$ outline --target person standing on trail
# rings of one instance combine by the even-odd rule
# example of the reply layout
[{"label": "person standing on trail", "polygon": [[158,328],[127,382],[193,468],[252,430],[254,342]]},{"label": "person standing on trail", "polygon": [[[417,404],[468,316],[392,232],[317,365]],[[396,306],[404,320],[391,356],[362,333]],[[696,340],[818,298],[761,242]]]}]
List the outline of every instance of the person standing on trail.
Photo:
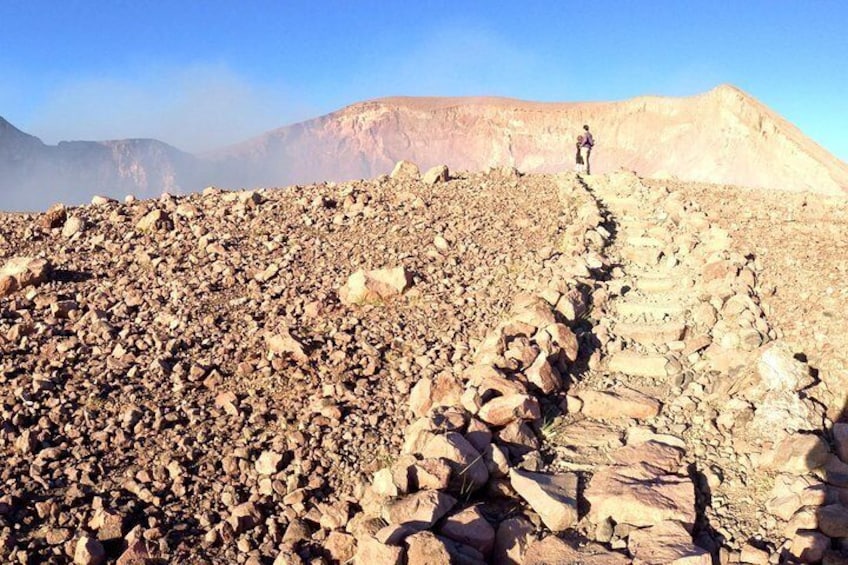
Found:
[{"label": "person standing on trail", "polygon": [[584,160],[581,154],[582,146],[584,139],[582,135],[578,135],[576,144],[575,167],[575,171],[579,173],[584,170]]},{"label": "person standing on trail", "polygon": [[582,136],[582,143],[580,146],[580,153],[583,160],[586,174],[590,174],[590,155],[594,144],[594,140],[588,125],[584,125],[583,128],[585,132]]}]

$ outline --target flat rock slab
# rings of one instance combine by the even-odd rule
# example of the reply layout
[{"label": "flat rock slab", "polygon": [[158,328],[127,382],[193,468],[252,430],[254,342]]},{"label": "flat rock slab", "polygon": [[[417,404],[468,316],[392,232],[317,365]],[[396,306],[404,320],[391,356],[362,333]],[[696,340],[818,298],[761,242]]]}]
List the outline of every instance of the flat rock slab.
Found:
[{"label": "flat rock slab", "polygon": [[664,303],[660,302],[647,302],[626,301],[618,303],[617,310],[618,315],[622,317],[637,318],[643,317],[651,319],[658,319],[679,317],[685,314],[686,308],[683,304],[675,302]]},{"label": "flat rock slab", "polygon": [[630,375],[644,377],[661,378],[671,376],[680,372],[680,364],[662,355],[646,355],[629,351],[622,351],[616,353],[609,358],[608,363],[608,370],[611,372],[618,372]]},{"label": "flat rock slab", "polygon": [[639,277],[634,283],[634,287],[638,290],[645,293],[661,293],[673,291],[681,288],[682,284],[680,278],[657,278]]},{"label": "flat rock slab", "polygon": [[654,247],[626,247],[621,250],[621,257],[630,262],[642,265],[653,266],[658,264],[661,256],[661,250]]},{"label": "flat rock slab", "polygon": [[686,329],[686,325],[681,321],[672,321],[659,324],[647,324],[620,322],[615,324],[614,333],[620,337],[627,339],[642,345],[652,345],[663,344],[682,339]]},{"label": "flat rock slab", "polygon": [[655,399],[627,387],[620,387],[614,390],[605,391],[585,390],[578,393],[578,397],[582,400],[583,404],[581,411],[585,416],[596,419],[605,420],[620,418],[630,418],[638,420],[653,418],[659,414],[661,407],[661,403]]},{"label": "flat rock slab", "polygon": [[650,527],[631,531],[628,540],[628,549],[637,561],[646,565],[712,565],[712,559],[709,552],[693,544],[691,535],[680,523],[672,521],[666,521]]},{"label": "flat rock slab", "polygon": [[610,551],[599,544],[591,543],[578,548],[571,545],[564,540],[554,536],[549,536],[534,542],[528,548],[522,565],[629,565],[632,561],[623,554]]},{"label": "flat rock slab", "polygon": [[512,468],[510,472],[510,483],[515,490],[539,515],[545,525],[552,531],[556,532],[563,531],[574,525],[578,519],[577,498],[578,478],[576,474],[566,473],[551,475],[528,472]]},{"label": "flat rock slab", "polygon": [[696,517],[695,506],[695,488],[690,478],[669,474],[659,474],[641,465],[632,466],[612,466],[604,468],[594,474],[585,491],[585,496],[590,505],[589,519],[596,524],[610,518],[617,523],[622,523],[640,527],[652,526],[667,520],[677,520],[689,528],[693,525]]}]

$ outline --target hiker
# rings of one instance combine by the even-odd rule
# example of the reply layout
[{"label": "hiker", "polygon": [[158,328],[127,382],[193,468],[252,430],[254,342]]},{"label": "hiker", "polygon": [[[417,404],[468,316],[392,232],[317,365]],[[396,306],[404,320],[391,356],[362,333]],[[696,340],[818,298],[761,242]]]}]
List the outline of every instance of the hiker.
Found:
[{"label": "hiker", "polygon": [[576,172],[582,172],[584,168],[584,164],[585,162],[581,154],[581,149],[584,139],[582,135],[578,135],[576,144],[575,169]]},{"label": "hiker", "polygon": [[580,150],[581,156],[585,164],[585,173],[590,175],[590,155],[594,144],[594,140],[588,125],[584,125],[583,128],[586,133],[582,136],[582,143],[580,146]]}]

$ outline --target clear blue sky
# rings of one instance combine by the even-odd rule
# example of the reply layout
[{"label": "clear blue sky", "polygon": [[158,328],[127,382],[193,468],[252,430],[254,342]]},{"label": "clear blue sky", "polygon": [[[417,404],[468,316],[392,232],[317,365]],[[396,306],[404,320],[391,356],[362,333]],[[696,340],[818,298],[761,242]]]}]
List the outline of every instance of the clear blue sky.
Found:
[{"label": "clear blue sky", "polygon": [[848,3],[840,1],[747,0],[738,2],[698,1],[425,1],[296,1],[258,2],[115,0],[0,0],[0,116],[44,140],[156,137],[188,150],[203,150],[240,140],[276,127],[322,114],[359,100],[390,95],[498,95],[544,101],[615,100],[644,94],[687,95],[707,90],[721,83],[733,83],[776,110],[843,160],[848,157]]}]

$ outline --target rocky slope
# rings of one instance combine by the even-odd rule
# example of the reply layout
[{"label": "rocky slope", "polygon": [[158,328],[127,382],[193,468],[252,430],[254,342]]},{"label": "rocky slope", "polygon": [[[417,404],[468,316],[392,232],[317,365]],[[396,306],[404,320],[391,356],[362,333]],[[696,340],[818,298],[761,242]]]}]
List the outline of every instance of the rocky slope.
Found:
[{"label": "rocky slope", "polygon": [[839,194],[848,189],[848,166],[825,151],[788,122],[741,90],[725,85],[704,94],[688,98],[643,97],[619,102],[589,103],[538,103],[496,98],[390,98],[360,103],[319,118],[275,130],[255,139],[205,155],[191,156],[155,140],[62,143],[49,147],[0,119],[0,191],[3,209],[43,209],[56,201],[76,203],[88,201],[92,194],[152,196],[164,192],[198,191],[205,186],[252,187],[369,178],[388,172],[397,160],[409,159],[426,166],[445,163],[455,169],[484,170],[489,167],[512,166],[527,172],[554,172],[574,169],[574,139],[584,123],[591,124],[598,144],[591,161],[595,172],[632,170],[641,175],[784,190]]},{"label": "rocky slope", "polygon": [[[781,285],[780,268],[798,252],[778,236],[764,242],[756,236],[758,216],[724,217],[724,188],[646,182],[633,175],[520,175],[510,169],[448,177],[446,168],[419,177],[416,167],[403,163],[390,178],[249,192],[206,191],[202,194],[51,210],[45,214],[0,216],[0,451],[5,461],[0,473],[0,553],[7,562],[85,563],[467,563],[844,563],[848,496],[848,424],[843,413],[845,356],[838,347],[822,348],[823,334],[844,335],[845,317],[827,300],[806,302],[803,315],[818,331],[799,331],[795,311],[804,291],[842,297],[846,291],[838,280]],[[815,201],[815,211],[783,199],[771,208],[777,216],[811,214],[840,227],[848,217],[844,199]],[[845,232],[826,226],[832,244],[815,255],[821,274],[844,268]],[[804,363],[800,345],[817,344]]]},{"label": "rocky slope", "polygon": [[492,166],[513,166],[528,172],[555,172],[574,168],[574,140],[584,124],[590,124],[598,143],[591,162],[596,172],[632,170],[643,176],[677,177],[686,180],[834,194],[848,190],[848,165],[833,157],[785,120],[747,94],[731,86],[721,86],[702,95],[686,98],[645,97],[619,102],[597,103],[538,103],[496,98],[392,98],[360,103],[315,120],[280,129],[221,153],[223,175],[229,167],[238,174],[229,181],[271,184],[284,175],[289,182],[310,182],[318,178],[338,179],[368,177],[388,171],[397,159],[409,159],[428,167],[446,162],[452,168],[479,170]]}]

